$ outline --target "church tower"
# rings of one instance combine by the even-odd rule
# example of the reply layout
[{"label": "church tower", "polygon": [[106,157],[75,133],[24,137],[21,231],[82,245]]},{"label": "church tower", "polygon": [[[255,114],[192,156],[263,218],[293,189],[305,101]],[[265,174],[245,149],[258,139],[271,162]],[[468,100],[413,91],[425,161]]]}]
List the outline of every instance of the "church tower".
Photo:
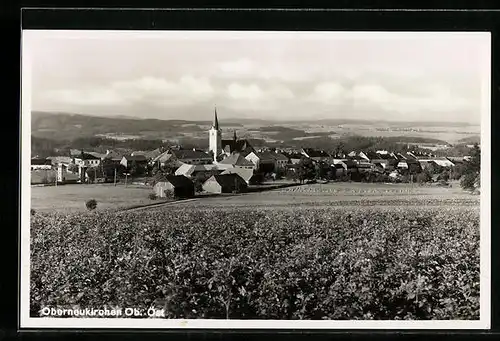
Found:
[{"label": "church tower", "polygon": [[214,157],[214,161],[217,161],[217,156],[221,154],[222,150],[221,149],[221,132],[219,128],[219,124],[218,121],[216,108],[215,108],[213,125],[209,131],[209,151],[213,152]]}]

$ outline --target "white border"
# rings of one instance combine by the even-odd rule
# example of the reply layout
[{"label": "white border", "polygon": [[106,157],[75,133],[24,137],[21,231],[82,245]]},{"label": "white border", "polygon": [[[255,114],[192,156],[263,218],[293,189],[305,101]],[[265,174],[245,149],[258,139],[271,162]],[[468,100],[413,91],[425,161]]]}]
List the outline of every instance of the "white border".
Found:
[{"label": "white border", "polygon": [[[491,236],[490,194],[491,155],[490,126],[491,112],[491,34],[487,32],[296,32],[174,31],[89,31],[23,30],[22,35],[22,95],[21,186],[21,241],[20,328],[84,328],[193,329],[489,329],[491,310],[490,304],[491,290],[490,276],[491,270],[490,240]],[[199,319],[193,320],[141,319],[95,318],[29,318],[30,230],[29,226],[31,197],[30,172],[26,165],[30,162],[31,142],[31,57],[29,41],[38,38],[40,34],[52,39],[107,39],[120,40],[143,39],[260,39],[323,39],[327,37],[334,40],[375,39],[407,39],[460,38],[474,36],[485,41],[482,53],[484,57],[483,69],[481,139],[482,156],[481,161],[481,186],[480,289],[480,320],[475,321],[325,321],[251,320],[213,320]]]}]

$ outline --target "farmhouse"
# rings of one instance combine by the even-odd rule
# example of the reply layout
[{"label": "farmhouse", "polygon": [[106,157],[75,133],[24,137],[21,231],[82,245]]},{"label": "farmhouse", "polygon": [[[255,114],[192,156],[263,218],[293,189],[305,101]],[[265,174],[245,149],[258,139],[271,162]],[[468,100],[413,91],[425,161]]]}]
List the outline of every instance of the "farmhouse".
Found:
[{"label": "farmhouse", "polygon": [[234,153],[226,157],[218,162],[217,163],[218,168],[222,169],[235,168],[233,167],[246,169],[253,170],[255,166],[254,163],[248,160],[240,153]]},{"label": "farmhouse", "polygon": [[166,191],[172,191],[175,197],[182,198],[189,198],[194,197],[195,193],[195,188],[193,182],[186,177],[182,175],[167,175],[159,178],[154,186],[154,190],[155,194],[159,197],[167,197]]},{"label": "farmhouse", "polygon": [[315,161],[321,161],[329,158],[330,156],[329,154],[324,151],[320,150],[315,150],[311,148],[305,148],[301,150],[301,154],[307,157],[308,158],[310,158]]},{"label": "farmhouse", "polygon": [[204,173],[206,174],[217,170],[218,168],[214,165],[197,165],[183,164],[175,171],[175,175],[182,175],[191,178],[195,176],[200,173]]},{"label": "farmhouse", "polygon": [[105,155],[102,161],[104,162],[116,164],[120,164],[122,160],[122,155],[112,150],[107,150]]},{"label": "farmhouse", "polygon": [[180,165],[184,164],[197,165],[201,165],[212,164],[212,157],[208,154],[202,151],[194,149],[181,149],[177,150],[171,149],[159,155],[153,159],[152,163],[158,163],[163,166],[167,163],[176,163]]},{"label": "farmhouse", "polygon": [[254,169],[265,172],[273,172],[276,168],[276,159],[271,152],[252,152],[245,157],[249,161],[251,161],[254,165]]},{"label": "farmhouse", "polygon": [[445,157],[435,157],[431,158],[427,157],[419,157],[418,160],[421,164],[423,168],[424,166],[424,164],[427,163],[432,162],[442,167],[447,167],[447,168],[455,166],[454,165],[454,163],[447,158]]},{"label": "farmhouse", "polygon": [[38,158],[37,159],[36,157],[31,159],[31,170],[47,170],[52,168],[52,163],[50,159]]},{"label": "farmhouse", "polygon": [[137,166],[144,167],[147,165],[147,160],[145,156],[141,154],[137,155],[126,155],[122,157],[120,164],[127,168],[131,167],[134,162]]},{"label": "farmhouse", "polygon": [[235,174],[239,175],[248,185],[253,180],[254,176],[254,174],[253,169],[235,168],[237,167],[233,168],[229,168],[222,172],[221,175],[231,174]]},{"label": "farmhouse", "polygon": [[55,166],[59,165],[63,165],[67,167],[71,162],[71,157],[63,156],[51,156],[46,158],[49,160],[50,160],[52,165]]},{"label": "farmhouse", "polygon": [[205,182],[202,186],[203,190],[210,193],[236,193],[245,192],[248,186],[244,179],[243,179],[237,174],[231,173],[233,174],[218,175],[214,175],[207,180]]},{"label": "farmhouse", "polygon": [[78,166],[81,167],[94,167],[99,165],[101,161],[100,157],[95,156],[89,153],[88,153],[81,151],[79,155],[73,157],[73,163]]},{"label": "farmhouse", "polygon": [[290,164],[298,164],[302,158],[305,158],[305,156],[299,153],[292,152],[288,153],[283,153],[281,154],[288,158]]}]

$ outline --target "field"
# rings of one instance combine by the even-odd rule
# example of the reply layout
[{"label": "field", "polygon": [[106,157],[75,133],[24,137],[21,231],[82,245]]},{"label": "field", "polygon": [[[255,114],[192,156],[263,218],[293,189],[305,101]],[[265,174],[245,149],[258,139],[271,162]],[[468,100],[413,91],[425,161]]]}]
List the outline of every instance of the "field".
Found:
[{"label": "field", "polygon": [[[458,205],[478,205],[478,196],[471,195],[460,189],[456,181],[452,188],[419,186],[407,184],[334,183],[305,185],[275,190],[237,195],[228,195],[200,198],[183,203],[179,202],[179,205],[191,207],[215,207],[266,208],[308,206],[353,206],[361,204],[377,206],[424,205],[424,206],[449,204]],[[122,184],[115,186],[107,184],[89,185],[75,185],[36,187],[31,187],[32,208],[41,212],[59,211],[70,212],[76,212],[85,211],[85,201],[94,198],[98,203],[98,210],[108,209],[121,210],[136,206],[153,204],[157,202],[149,199],[147,195],[153,191],[150,187],[135,185],[126,187]]]},{"label": "field", "polygon": [[[41,307],[77,308],[96,307],[136,307],[145,312],[150,306],[165,310],[165,318],[297,319],[479,319],[479,199],[456,188],[423,187],[407,185],[335,183],[306,185],[271,191],[232,196],[201,198],[188,202],[121,212],[99,209],[93,212],[46,211],[39,209],[31,218],[31,316],[39,316]],[[148,189],[112,188],[114,197],[121,199],[123,207],[147,197]],[[78,192],[72,203],[79,203],[93,193],[88,186],[88,192]],[[57,195],[53,194],[51,206],[63,205]],[[68,197],[75,196],[66,189]]]},{"label": "field", "polygon": [[76,184],[72,185],[52,186],[39,187],[31,186],[31,204],[33,209],[46,212],[55,211],[75,212],[86,210],[85,203],[88,199],[95,199],[98,203],[98,209],[121,209],[133,206],[150,204],[155,202],[148,198],[148,194],[152,193],[152,189],[148,187],[131,185],[126,187],[122,184],[117,185],[116,187],[111,184]]}]

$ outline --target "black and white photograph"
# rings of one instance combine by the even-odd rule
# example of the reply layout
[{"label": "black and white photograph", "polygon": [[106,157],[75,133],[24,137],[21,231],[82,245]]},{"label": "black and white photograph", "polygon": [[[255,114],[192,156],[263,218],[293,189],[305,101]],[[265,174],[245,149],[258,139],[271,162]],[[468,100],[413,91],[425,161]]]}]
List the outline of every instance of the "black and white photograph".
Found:
[{"label": "black and white photograph", "polygon": [[22,31],[21,270],[21,327],[50,328],[105,328],[452,329],[485,329],[490,327],[490,131],[491,36],[486,32],[182,31],[26,30]]}]

